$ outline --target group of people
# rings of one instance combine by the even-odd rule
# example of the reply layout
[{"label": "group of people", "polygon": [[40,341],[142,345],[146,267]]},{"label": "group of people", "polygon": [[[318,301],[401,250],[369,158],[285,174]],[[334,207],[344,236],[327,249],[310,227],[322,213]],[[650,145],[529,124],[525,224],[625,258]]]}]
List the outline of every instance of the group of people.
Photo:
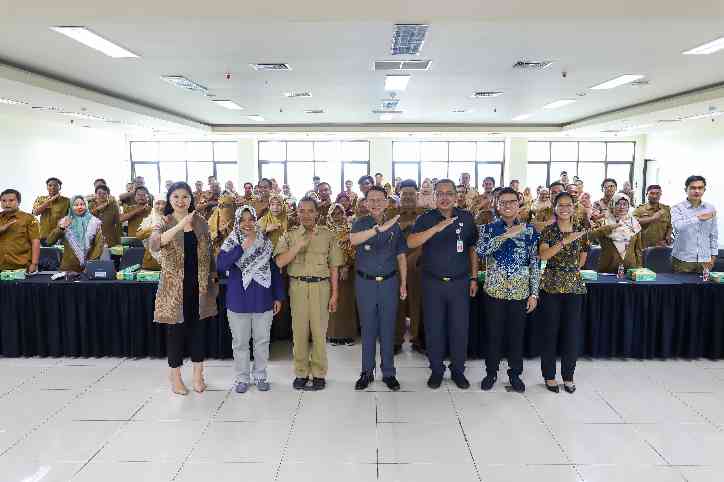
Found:
[{"label": "group of people", "polygon": [[[455,385],[464,389],[471,386],[465,376],[470,298],[478,295],[478,271],[484,271],[487,347],[482,390],[490,390],[496,382],[501,357],[508,358],[508,378],[514,391],[523,392],[523,335],[526,316],[538,308],[545,327],[541,369],[546,388],[557,393],[556,352],[561,338],[563,390],[575,392],[574,376],[586,288],[580,273],[592,244],[601,246],[598,271],[611,273],[641,265],[644,248],[671,245],[673,270],[698,273],[711,268],[718,252],[716,210],[703,199],[707,180],[695,175],[685,181],[686,200],[670,208],[660,203],[661,186],[647,186],[647,202],[633,210],[634,196],[631,190],[619,192],[614,178],[602,181],[602,198],[593,202],[579,178],[569,183],[566,172],[548,187],[538,187],[535,198],[515,180],[506,187],[496,187],[494,178],[485,178],[480,193],[470,183],[470,175],[464,172],[457,183],[449,179],[425,179],[419,189],[414,179],[385,183],[381,174],[359,178],[357,192],[350,180],[333,201],[331,185],[315,177],[312,188],[298,200],[273,180],[263,178],[256,186],[246,182],[240,195],[228,181],[224,189],[211,177],[208,192],[200,181],[192,188],[185,182],[168,183],[165,196],[154,199],[139,177],[115,200],[103,179],[94,182],[94,195],[63,197],[59,178],[46,180],[48,194],[35,200],[32,214],[18,210],[22,194],[9,188],[0,195],[0,269],[37,270],[40,246],[64,242],[61,270],[80,271],[107,246],[119,244],[122,232],[145,241],[144,268],[161,270],[154,321],[167,324],[167,349],[172,391],[181,394],[189,393],[180,372],[187,343],[194,366],[193,390],[205,391],[203,372],[206,320],[217,315],[218,275],[227,276],[226,311],[232,337],[236,392],[245,393],[253,383],[261,391],[271,389],[266,370],[272,321],[286,310],[291,313],[295,389],[323,390],[328,369],[326,343],[350,344],[361,334],[362,349],[361,374],[354,387],[362,391],[376,379],[376,344],[380,344],[382,380],[390,390],[400,390],[393,357],[400,348],[408,321],[413,348],[426,354],[430,364],[429,388],[439,388],[447,368]],[[250,338],[255,360],[250,361]]]}]

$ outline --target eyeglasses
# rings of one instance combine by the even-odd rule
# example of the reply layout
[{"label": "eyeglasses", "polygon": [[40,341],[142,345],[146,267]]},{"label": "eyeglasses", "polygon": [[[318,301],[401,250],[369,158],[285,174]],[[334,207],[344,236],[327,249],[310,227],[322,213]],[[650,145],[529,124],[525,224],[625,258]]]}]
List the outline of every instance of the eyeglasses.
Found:
[{"label": "eyeglasses", "polygon": [[516,200],[502,201],[502,200],[498,203],[502,206],[514,206],[518,205],[518,201]]},{"label": "eyeglasses", "polygon": [[455,197],[457,193],[453,192],[441,191],[438,191],[434,193],[436,197]]}]

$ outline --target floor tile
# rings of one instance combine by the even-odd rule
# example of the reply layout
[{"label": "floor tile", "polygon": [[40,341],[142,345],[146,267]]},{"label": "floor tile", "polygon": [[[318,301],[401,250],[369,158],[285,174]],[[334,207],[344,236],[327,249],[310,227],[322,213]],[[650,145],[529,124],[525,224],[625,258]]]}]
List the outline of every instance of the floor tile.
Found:
[{"label": "floor tile", "polygon": [[129,481],[138,482],[162,482],[171,481],[176,473],[179,463],[133,462],[115,462],[97,461],[93,460],[80,471],[77,476],[72,479],[72,482],[125,482]]},{"label": "floor tile", "polygon": [[637,432],[635,426],[622,424],[569,424],[562,423],[550,426],[552,431],[573,464],[617,464],[626,466],[631,465],[655,465],[665,463]]},{"label": "floor tile", "polygon": [[215,422],[210,425],[194,449],[190,460],[194,462],[256,462],[277,463],[281,460],[284,446],[288,437],[290,426],[288,422]]},{"label": "floor tile", "polygon": [[260,392],[252,388],[247,393],[239,394],[232,392],[216,415],[215,420],[220,421],[291,421],[301,403],[299,398],[303,395],[299,392]]},{"label": "floor tile", "polygon": [[94,390],[84,393],[76,399],[58,415],[58,419],[69,420],[127,420],[148,401],[150,401],[150,394],[142,392],[112,391],[105,391]]},{"label": "floor tile", "polygon": [[387,482],[430,481],[479,482],[472,460],[468,463],[454,464],[420,463],[390,464],[381,464],[379,468],[380,481]]},{"label": "floor tile", "polygon": [[357,424],[349,423],[320,423],[316,428],[312,425],[307,425],[306,429],[296,426],[291,434],[286,452],[286,461],[291,463],[298,462],[324,464],[332,462],[346,464],[375,463],[377,456],[377,446],[376,429],[374,423]]},{"label": "floor tile", "polygon": [[628,466],[580,466],[577,468],[584,478],[585,482],[628,482],[632,481],[643,482],[686,482],[682,477],[679,471],[674,468],[657,466],[639,466],[632,465]]},{"label": "floor tile", "polygon": [[180,461],[189,454],[192,447],[200,437],[206,422],[197,421],[161,422],[133,421],[126,424],[109,442],[99,453],[94,460],[122,462],[131,461],[175,462]]},{"label": "floor tile", "polygon": [[678,470],[684,478],[685,482],[721,482],[724,478],[724,466],[715,467],[680,467]]},{"label": "floor tile", "polygon": [[377,480],[377,468],[376,464],[354,464],[350,463],[346,464],[331,461],[323,464],[317,463],[285,462],[280,468],[278,481],[283,482],[322,482],[331,481],[358,482],[372,482]]},{"label": "floor tile", "polygon": [[465,464],[472,461],[461,428],[456,424],[389,423],[378,425],[379,441],[380,446],[379,455],[380,461],[386,463],[425,463],[448,464]]},{"label": "floor tile", "polygon": [[26,457],[6,456],[0,457],[0,472],[3,481],[14,482],[68,482],[73,476],[82,466],[84,462],[61,462],[45,458],[40,454],[35,454],[31,457]]},{"label": "floor tile", "polygon": [[412,392],[380,393],[376,394],[378,406],[377,417],[378,422],[405,422],[429,424],[439,423],[448,424],[457,424],[457,415],[449,393],[445,391],[430,393],[423,397],[418,393]]},{"label": "floor tile", "polygon": [[707,423],[697,424],[673,424],[665,423],[661,424],[636,426],[640,436],[652,445],[663,457],[668,463],[676,465],[724,465],[722,461],[722,447],[724,447],[724,432]]},{"label": "floor tile", "polygon": [[486,482],[534,481],[537,482],[580,482],[579,478],[573,467],[569,466],[542,466],[530,465],[526,466],[514,465],[482,465],[478,467],[482,479]]},{"label": "floor tile", "polygon": [[144,405],[134,416],[134,421],[166,421],[189,420],[204,421],[209,420],[217,411],[227,396],[227,392],[215,391],[209,391],[199,394],[190,389],[189,395],[184,396],[164,391],[155,393],[149,402]]},{"label": "floor tile", "polygon": [[496,464],[509,465],[548,464],[565,464],[569,462],[546,427],[540,423],[520,423],[514,420],[510,420],[506,423],[489,423],[483,422],[476,424],[466,421],[463,426],[473,454],[478,463],[484,465]]}]

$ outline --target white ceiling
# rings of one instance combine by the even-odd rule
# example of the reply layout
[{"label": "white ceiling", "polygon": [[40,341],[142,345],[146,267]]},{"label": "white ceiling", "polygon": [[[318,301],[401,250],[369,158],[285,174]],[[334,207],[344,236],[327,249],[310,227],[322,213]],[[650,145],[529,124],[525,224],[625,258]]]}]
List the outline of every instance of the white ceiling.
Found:
[{"label": "white ceiling", "polygon": [[[204,124],[215,125],[255,124],[246,118],[246,114],[263,114],[268,125],[323,124],[381,124],[372,111],[386,95],[383,86],[384,73],[371,71],[373,60],[388,59],[393,23],[423,22],[431,25],[420,57],[434,61],[429,72],[414,72],[407,91],[400,94],[404,115],[391,123],[420,124],[493,124],[505,131],[517,114],[536,113],[524,123],[542,126],[560,126],[628,106],[724,82],[724,51],[710,56],[683,56],[680,52],[724,35],[724,1],[662,2],[652,0],[593,2],[519,0],[506,2],[459,1],[454,3],[426,0],[395,2],[270,1],[262,2],[195,2],[130,0],[113,4],[76,0],[57,2],[42,0],[27,3],[3,1],[0,5],[0,61]],[[83,25],[142,56],[138,59],[112,59],[48,29],[54,25]],[[219,98],[228,98],[245,107],[245,111],[230,111],[214,105],[208,99],[174,87],[158,79],[163,74],[182,74],[205,86]],[[644,73],[651,83],[646,87],[625,86],[608,91],[591,91],[587,88],[625,73]],[[541,72],[514,72],[511,67],[520,58],[555,60],[553,67]],[[247,65],[254,62],[288,62],[292,72],[256,72]],[[544,112],[541,106],[561,98],[579,99],[574,105]],[[502,90],[506,94],[495,99],[470,99],[474,90]],[[0,97],[30,95],[32,91],[10,91],[6,83],[0,83]],[[312,99],[286,99],[284,91],[312,91]],[[304,109],[323,108],[326,114],[306,115]],[[464,114],[450,112],[458,107],[471,110]]]}]

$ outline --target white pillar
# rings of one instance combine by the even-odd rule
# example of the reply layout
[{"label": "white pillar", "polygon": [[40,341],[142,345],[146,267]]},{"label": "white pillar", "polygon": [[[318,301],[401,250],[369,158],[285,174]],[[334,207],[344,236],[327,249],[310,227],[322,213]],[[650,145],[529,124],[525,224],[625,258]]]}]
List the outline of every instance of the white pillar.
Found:
[{"label": "white pillar", "polygon": [[381,172],[387,181],[392,182],[392,140],[384,138],[372,138],[370,141],[371,145],[370,152],[370,175],[374,176],[376,172]]},{"label": "white pillar", "polygon": [[257,147],[257,138],[250,138],[248,139],[242,139],[237,142],[238,156],[238,163],[239,175],[238,184],[242,184],[245,182],[257,183],[259,178],[259,173]]},{"label": "white pillar", "polygon": [[520,181],[521,188],[526,186],[528,149],[528,140],[521,138],[511,138],[506,141],[506,164],[504,172],[504,186],[508,186],[511,180],[516,179]]}]

